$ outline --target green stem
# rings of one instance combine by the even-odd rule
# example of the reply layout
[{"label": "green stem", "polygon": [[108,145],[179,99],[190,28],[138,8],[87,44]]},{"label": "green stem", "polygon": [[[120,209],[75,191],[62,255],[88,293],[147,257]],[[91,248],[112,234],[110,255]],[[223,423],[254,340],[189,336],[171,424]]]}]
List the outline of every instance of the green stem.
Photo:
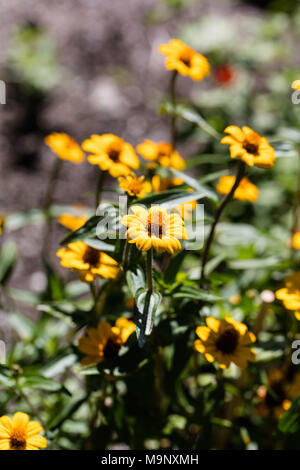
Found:
[{"label": "green stem", "polygon": [[153,254],[153,250],[151,247],[151,249],[147,251],[146,274],[147,272],[147,284],[148,292],[150,295],[153,291],[153,281],[152,268]]},{"label": "green stem", "polygon": [[45,422],[41,417],[39,412],[35,406],[33,404],[29,398],[23,391],[24,390],[19,389],[18,391],[20,396],[28,405],[34,417],[35,416],[37,418],[47,434],[48,430],[47,426]]},{"label": "green stem", "polygon": [[173,149],[175,149],[177,136],[177,132],[176,123],[177,117],[175,112],[176,104],[176,81],[178,74],[176,70],[172,73],[170,84],[170,97],[173,111],[171,121],[171,144]]},{"label": "green stem", "polygon": [[95,283],[90,283],[89,285],[91,293],[93,299],[94,305],[95,311],[96,309],[97,301],[97,297],[96,288],[94,284]]},{"label": "green stem", "polygon": [[96,209],[98,208],[101,202],[103,188],[106,177],[106,173],[105,171],[101,171],[99,177],[96,193]]},{"label": "green stem", "polygon": [[127,268],[129,255],[130,250],[131,246],[126,239],[125,243],[125,247],[123,257],[122,263],[123,271],[125,272]]},{"label": "green stem", "polygon": [[233,196],[235,191],[239,185],[239,184],[245,173],[245,164],[241,161],[239,164],[236,176],[235,182],[230,191],[223,199],[218,207],[216,211],[214,220],[211,227],[207,240],[205,244],[202,259],[202,263],[200,281],[201,286],[205,278],[205,267],[208,260],[209,253],[210,247],[213,241],[216,227],[218,223],[222,213],[227,205],[231,200]]}]

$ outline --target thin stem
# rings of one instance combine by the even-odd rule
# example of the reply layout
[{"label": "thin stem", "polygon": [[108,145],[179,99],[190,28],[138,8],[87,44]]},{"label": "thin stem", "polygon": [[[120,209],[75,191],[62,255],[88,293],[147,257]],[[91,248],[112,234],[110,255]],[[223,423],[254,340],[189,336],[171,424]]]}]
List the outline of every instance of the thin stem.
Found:
[{"label": "thin stem", "polygon": [[94,284],[95,283],[90,283],[89,285],[92,297],[93,297],[94,307],[96,310],[97,301],[97,297],[96,288]]},{"label": "thin stem", "polygon": [[176,81],[178,74],[176,70],[172,73],[170,84],[170,97],[173,111],[171,121],[171,144],[173,149],[175,149],[177,136],[177,132],[176,123],[177,117],[175,112],[176,102]]},{"label": "thin stem", "polygon": [[245,164],[241,161],[238,168],[236,176],[235,182],[230,191],[223,199],[218,207],[216,211],[214,220],[211,226],[210,232],[204,247],[202,262],[200,281],[200,286],[205,279],[205,267],[208,260],[209,253],[210,247],[213,241],[216,227],[220,218],[222,213],[227,205],[231,200],[233,196],[235,191],[239,185],[239,184],[245,173]]},{"label": "thin stem", "polygon": [[129,254],[131,246],[126,239],[125,243],[125,247],[124,250],[122,263],[123,271],[126,271],[128,263]]},{"label": "thin stem", "polygon": [[35,406],[33,404],[29,398],[23,391],[24,390],[19,389],[18,391],[20,396],[28,405],[34,417],[35,416],[37,418],[47,434],[48,430],[47,426],[45,422],[41,417],[39,412]]},{"label": "thin stem", "polygon": [[146,274],[147,272],[147,283],[148,293],[150,293],[151,294],[153,290],[153,279],[152,270],[153,254],[153,250],[151,247],[151,249],[147,251]]},{"label": "thin stem", "polygon": [[101,171],[99,177],[98,184],[96,192],[96,209],[98,208],[101,202],[103,188],[106,177],[106,173],[105,171]]},{"label": "thin stem", "polygon": [[293,219],[291,231],[291,258],[293,262],[294,260],[295,254],[295,250],[293,249],[292,242],[293,237],[299,228],[300,205],[300,156],[298,153],[298,173],[297,184],[297,188],[294,201],[293,212]]},{"label": "thin stem", "polygon": [[56,158],[50,177],[44,203],[44,213],[46,220],[44,239],[42,252],[44,257],[46,257],[49,248],[51,235],[51,217],[50,210],[56,186],[63,161],[59,158]]}]

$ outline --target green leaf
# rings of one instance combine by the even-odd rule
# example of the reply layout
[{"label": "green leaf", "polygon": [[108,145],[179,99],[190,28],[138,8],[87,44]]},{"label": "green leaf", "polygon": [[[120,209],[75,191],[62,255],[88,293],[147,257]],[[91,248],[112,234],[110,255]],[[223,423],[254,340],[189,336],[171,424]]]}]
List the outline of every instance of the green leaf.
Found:
[{"label": "green leaf", "polygon": [[60,279],[51,266],[46,260],[43,260],[47,277],[46,299],[50,301],[58,301],[63,299],[64,297],[64,288],[62,283]]},{"label": "green leaf", "polygon": [[280,431],[285,434],[293,434],[300,431],[300,396],[298,396],[292,403],[291,407],[283,414],[279,421],[278,426],[279,431]]},{"label": "green leaf", "polygon": [[66,348],[54,357],[49,360],[40,370],[44,377],[51,378],[56,376],[64,372],[76,363],[78,359],[77,355],[69,351],[70,347]]},{"label": "green leaf", "polygon": [[36,326],[36,322],[35,322],[26,316],[18,312],[10,312],[8,316],[8,319],[10,323],[22,340],[29,340],[33,337],[35,328]]},{"label": "green leaf", "polygon": [[189,122],[198,126],[202,130],[218,141],[222,138],[221,134],[220,134],[206,122],[204,118],[196,111],[183,105],[178,105],[174,107],[170,102],[166,102],[162,109],[162,113],[166,112],[165,113],[177,116]]},{"label": "green leaf", "polygon": [[70,395],[69,391],[63,386],[58,382],[50,378],[47,378],[41,375],[37,375],[27,376],[25,375],[18,378],[18,386],[21,388],[37,389],[50,392],[62,392],[66,393]]},{"label": "green leaf", "polygon": [[216,295],[208,292],[206,290],[195,287],[189,286],[182,286],[179,292],[175,292],[172,296],[175,298],[187,298],[197,300],[201,300],[209,302],[215,302],[223,299],[222,298],[222,297]]},{"label": "green leaf", "polygon": [[7,241],[2,247],[0,253],[0,284],[4,285],[8,280],[11,274],[15,264],[17,257],[17,251],[15,243],[11,241]]},{"label": "green leaf", "polygon": [[172,284],[175,280],[177,274],[187,253],[187,251],[185,250],[181,250],[173,256],[171,257],[168,265],[166,270],[164,274],[164,281],[168,284]]},{"label": "green leaf", "polygon": [[217,204],[219,201],[218,195],[211,189],[205,186],[195,179],[188,175],[182,172],[172,169],[171,168],[171,172],[175,175],[174,176],[181,179],[188,185],[199,192],[201,192],[205,195],[204,197],[208,198],[210,201]]},{"label": "green leaf", "polygon": [[140,347],[143,347],[146,341],[146,337],[150,335],[152,331],[155,317],[157,311],[161,301],[161,294],[158,292],[149,292],[146,288],[141,288],[136,291],[135,296],[135,300],[134,317],[136,328],[136,333],[138,341]]},{"label": "green leaf", "polygon": [[11,374],[11,370],[7,367],[3,365],[0,365],[0,384],[5,387],[13,387],[15,383],[15,381],[12,377]]},{"label": "green leaf", "polygon": [[135,297],[136,291],[140,289],[141,288],[145,288],[146,285],[143,271],[139,268],[135,268],[137,269],[134,271],[127,271],[126,276],[127,283],[132,296],[133,297]]},{"label": "green leaf", "polygon": [[261,269],[265,268],[274,267],[280,265],[281,260],[279,258],[273,257],[267,257],[269,258],[249,259],[235,260],[228,263],[230,268],[233,269],[241,270],[252,269]]},{"label": "green leaf", "polygon": [[64,245],[77,241],[89,238],[96,238],[96,230],[97,224],[101,221],[103,217],[101,216],[92,216],[92,217],[88,219],[84,225],[78,229],[70,233],[64,238],[60,244]]},{"label": "green leaf", "polygon": [[38,310],[42,312],[46,313],[56,318],[58,318],[66,322],[68,325],[73,326],[77,325],[82,326],[86,325],[88,321],[91,304],[88,301],[86,308],[79,307],[79,302],[77,303],[65,301],[60,302],[45,303],[37,306]]},{"label": "green leaf", "polygon": [[64,422],[72,417],[72,416],[81,406],[87,402],[88,398],[88,396],[84,396],[83,398],[77,399],[77,398],[70,401],[65,405],[63,406],[61,410],[57,413],[49,424],[49,429],[52,431],[56,429],[61,427]]},{"label": "green leaf", "polygon": [[157,204],[167,209],[171,209],[181,204],[195,200],[201,199],[208,196],[204,191],[196,191],[192,192],[180,189],[172,189],[160,193],[147,195],[143,198],[133,201],[132,204],[140,204],[144,205],[148,207],[152,205]]},{"label": "green leaf", "polygon": [[35,224],[39,223],[43,223],[46,219],[44,211],[39,209],[34,209],[27,212],[14,213],[7,216],[5,223],[5,230],[8,232],[12,231],[17,230],[27,225]]},{"label": "green leaf", "polygon": [[97,239],[85,239],[85,243],[95,249],[105,252],[114,252],[115,248],[116,247],[112,244],[110,244],[96,238]]}]

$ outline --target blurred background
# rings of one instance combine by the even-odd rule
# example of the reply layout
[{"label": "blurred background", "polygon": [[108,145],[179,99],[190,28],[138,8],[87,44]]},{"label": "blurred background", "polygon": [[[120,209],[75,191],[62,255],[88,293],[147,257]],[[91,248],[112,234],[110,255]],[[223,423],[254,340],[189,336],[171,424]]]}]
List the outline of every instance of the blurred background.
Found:
[{"label": "blurred background", "polygon": [[[212,126],[221,132],[228,123],[245,124],[270,137],[289,128],[297,129],[300,125],[299,107],[291,104],[291,82],[300,77],[299,41],[300,37],[300,3],[290,0],[250,1],[210,0],[54,0],[50,2],[31,0],[1,0],[0,5],[1,23],[0,78],[6,82],[6,105],[0,105],[0,142],[1,158],[0,211],[4,214],[24,212],[40,207],[43,203],[50,171],[56,158],[43,143],[44,136],[53,131],[67,132],[79,142],[94,133],[115,133],[135,145],[145,138],[156,140],[169,139],[169,120],[159,114],[161,104],[165,98],[170,77],[164,66],[164,58],[157,50],[158,45],[177,36],[209,58],[212,66],[211,76],[200,83],[180,78],[178,92],[183,102],[191,101]],[[16,229],[10,235],[16,242],[19,254],[18,262],[11,281],[12,286],[37,292],[44,290],[45,282],[39,254],[42,245],[43,229],[39,223],[24,226],[15,219]],[[56,203],[67,205],[90,202],[90,188],[96,185],[99,170],[86,162],[79,167],[66,162],[58,183],[55,199]],[[187,160],[196,155],[213,152],[209,139],[190,124],[184,123],[181,129],[179,146],[182,154]],[[285,177],[279,164],[278,172],[284,183],[281,188],[271,188],[267,180],[269,173],[263,175],[264,195],[277,204],[281,201],[283,189],[292,191],[291,172]],[[65,230],[57,225],[54,230],[52,246],[53,257]],[[195,137],[192,146],[188,141],[192,133]],[[190,170],[204,173],[206,169],[204,164],[200,170]],[[283,202],[282,213],[286,210]]]}]

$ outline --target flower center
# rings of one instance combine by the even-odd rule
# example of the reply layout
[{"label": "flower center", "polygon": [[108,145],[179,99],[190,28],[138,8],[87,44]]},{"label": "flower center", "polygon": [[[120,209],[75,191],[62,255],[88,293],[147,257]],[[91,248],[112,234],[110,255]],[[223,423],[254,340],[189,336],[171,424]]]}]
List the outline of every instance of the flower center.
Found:
[{"label": "flower center", "polygon": [[14,430],[10,438],[10,446],[11,450],[25,450],[26,448],[26,437],[24,431]]},{"label": "flower center", "polygon": [[109,338],[105,346],[103,351],[105,359],[111,359],[115,357],[118,353],[120,349],[121,345],[119,344],[111,338]]},{"label": "flower center", "polygon": [[224,354],[230,354],[234,352],[235,351],[238,344],[239,335],[237,331],[233,327],[229,327],[223,332],[220,335],[216,342],[216,347]]},{"label": "flower center", "polygon": [[256,155],[258,154],[259,145],[256,138],[252,138],[254,139],[249,139],[244,141],[243,146],[243,147],[247,152],[251,154]]},{"label": "flower center", "polygon": [[180,61],[184,63],[187,67],[190,67],[191,65],[192,53],[191,55],[190,51],[185,51],[181,54],[180,59]]},{"label": "flower center", "polygon": [[84,263],[86,263],[93,267],[97,267],[99,265],[100,259],[100,252],[97,250],[93,248],[88,246],[85,251],[83,258]]},{"label": "flower center", "polygon": [[154,214],[149,214],[148,219],[148,234],[150,237],[153,236],[160,238],[165,234],[165,229],[163,221],[163,213],[159,212]]},{"label": "flower center", "polygon": [[140,193],[142,189],[142,185],[141,182],[137,179],[129,183],[128,188],[130,191],[136,195]]},{"label": "flower center", "polygon": [[108,152],[109,158],[114,162],[119,162],[120,150],[119,146],[114,145],[116,146],[111,146]]}]

